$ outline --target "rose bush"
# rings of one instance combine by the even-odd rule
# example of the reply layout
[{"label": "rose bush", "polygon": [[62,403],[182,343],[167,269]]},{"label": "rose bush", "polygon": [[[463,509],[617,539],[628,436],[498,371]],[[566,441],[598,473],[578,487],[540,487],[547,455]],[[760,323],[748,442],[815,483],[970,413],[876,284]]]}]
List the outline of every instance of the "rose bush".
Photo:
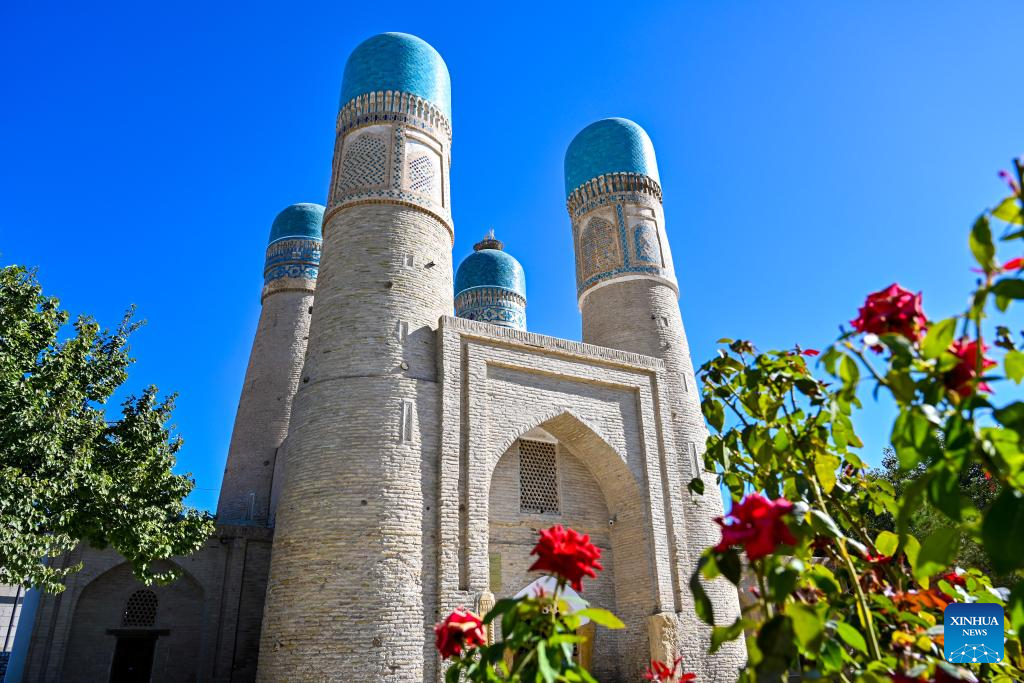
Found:
[{"label": "rose bush", "polygon": [[[482,619],[460,607],[434,627],[439,655],[450,662],[445,681],[452,683],[462,680],[482,682],[532,683],[577,682],[595,683],[595,679],[573,658],[574,647],[585,639],[576,632],[585,618],[607,628],[622,628],[623,624],[610,611],[588,607],[572,611],[561,594],[568,583],[577,591],[583,591],[582,577],[595,578],[602,567],[599,561],[601,550],[592,544],[588,536],[558,525],[543,531],[531,554],[538,557],[529,570],[545,572],[557,580],[556,590],[550,595],[543,592],[514,599],[500,600]],[[484,628],[493,628],[499,622],[501,638],[488,645]]]},{"label": "rose bush", "polygon": [[[1013,194],[976,219],[967,241],[981,273],[963,313],[933,321],[924,315],[923,297],[895,284],[867,296],[851,325],[817,361],[823,376],[814,376],[804,349],[759,352],[750,342],[724,339],[718,356],[701,367],[704,414],[713,431],[707,442],[705,465],[716,472],[733,500],[733,511],[721,521],[722,541],[705,552],[690,582],[698,615],[711,625],[714,615],[700,580],[723,576],[739,586],[746,562],[757,583],[753,601],[733,624],[712,628],[711,651],[726,641],[746,636],[749,666],[737,673],[740,681],[775,681],[797,672],[804,678],[851,682],[984,680],[1005,683],[1024,680],[1020,634],[1024,621],[1024,404],[1000,390],[1024,379],[1024,356],[1012,331],[997,319],[1024,297],[1023,257],[997,261],[997,245],[1015,246],[1024,236],[1024,197],[1020,192],[1024,158],[1015,162],[1016,178],[1004,173]],[[943,661],[943,608],[951,602],[993,602],[1005,607],[1005,660],[966,666]],[[890,435],[899,471],[913,474],[898,493],[885,477],[867,476],[853,419],[865,388],[890,395],[898,410]],[[962,538],[981,548],[992,572],[1011,579],[1011,586],[997,587],[977,568],[953,566]],[[945,519],[919,539],[910,530],[910,520],[926,508]],[[881,517],[894,519],[893,531],[867,532]],[[984,481],[992,496],[965,495],[975,481]],[[994,239],[992,226],[1006,224],[1001,240]],[[699,496],[703,483],[694,479],[690,489]]]}]

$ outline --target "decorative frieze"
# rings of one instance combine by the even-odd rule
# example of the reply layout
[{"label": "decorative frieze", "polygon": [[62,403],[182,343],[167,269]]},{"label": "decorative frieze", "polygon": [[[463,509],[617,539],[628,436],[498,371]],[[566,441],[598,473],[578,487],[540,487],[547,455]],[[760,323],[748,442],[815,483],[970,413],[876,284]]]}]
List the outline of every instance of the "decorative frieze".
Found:
[{"label": "decorative frieze", "polygon": [[437,106],[422,98],[408,93],[392,91],[379,91],[357,96],[342,107],[337,118],[337,131],[339,135],[357,127],[385,122],[401,122],[421,129],[450,144],[452,136],[450,122]]},{"label": "decorative frieze", "polygon": [[276,291],[289,290],[299,290],[314,291],[318,273],[321,250],[321,240],[302,238],[276,240],[268,246],[265,259],[263,298]]},{"label": "decorative frieze", "polygon": [[656,200],[659,205],[662,201],[662,191],[660,185],[654,180],[648,176],[634,173],[613,173],[598,176],[583,184],[570,193],[567,199],[567,209],[572,217],[576,217],[596,206],[597,200],[604,198],[608,195],[619,194],[646,196]]},{"label": "decorative frieze", "polygon": [[500,326],[526,330],[526,298],[507,289],[495,287],[475,287],[463,291],[455,298],[455,311],[457,316],[461,318],[494,324]]}]

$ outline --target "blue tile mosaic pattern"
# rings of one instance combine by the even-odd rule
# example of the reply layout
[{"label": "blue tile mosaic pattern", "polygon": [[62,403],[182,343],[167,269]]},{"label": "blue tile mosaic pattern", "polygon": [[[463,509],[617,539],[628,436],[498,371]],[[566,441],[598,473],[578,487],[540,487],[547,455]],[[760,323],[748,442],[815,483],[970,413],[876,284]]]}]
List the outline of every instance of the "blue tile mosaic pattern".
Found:
[{"label": "blue tile mosaic pattern", "polygon": [[297,203],[286,208],[278,214],[272,225],[268,243],[272,243],[278,240],[293,238],[306,238],[320,240],[322,236],[322,223],[325,210],[324,206],[312,203]]},{"label": "blue tile mosaic pattern", "polygon": [[274,242],[267,247],[264,271],[264,284],[268,284],[272,281],[282,278],[295,278],[315,280],[317,277],[322,245],[320,238],[285,238]]},{"label": "blue tile mosaic pattern", "polygon": [[526,294],[524,270],[518,261],[506,252],[495,249],[481,249],[469,255],[459,266],[455,278],[455,295],[473,287],[494,287],[510,290],[525,298]]},{"label": "blue tile mosaic pattern", "polygon": [[454,305],[456,316],[460,318],[485,322],[515,329],[526,330],[526,322],[525,299],[505,289],[490,287],[477,287],[461,291],[455,299]]},{"label": "blue tile mosaic pattern", "polygon": [[635,173],[645,175],[660,183],[653,144],[644,130],[638,124],[623,118],[608,118],[592,123],[577,134],[567,149],[564,162],[564,178],[567,197],[580,185],[600,175],[610,173]]},{"label": "blue tile mosaic pattern", "polygon": [[[678,291],[674,275],[671,269],[660,267],[660,247],[658,247],[658,266],[643,263],[654,256],[653,248],[646,237],[636,237],[635,233],[634,249],[643,252],[631,257],[623,207],[621,203],[615,203],[617,227],[600,218],[596,226],[594,219],[588,224],[579,238],[584,242],[577,249],[578,256],[577,267],[577,288],[578,296],[582,296],[589,288],[599,283],[624,275],[633,275],[642,274],[654,276],[669,282]],[[597,227],[601,232],[602,249],[588,248],[588,244],[594,237],[587,234],[592,231],[592,227]],[[617,230],[618,249],[608,249],[609,230]],[[656,235],[651,234],[651,239],[657,240]]]},{"label": "blue tile mosaic pattern", "polygon": [[451,88],[449,72],[442,58],[434,48],[418,37],[404,33],[389,32],[380,34],[367,39],[355,48],[349,57],[345,67],[339,109],[357,96],[372,92],[392,90],[414,94],[427,100],[439,108],[450,121],[451,117]]}]

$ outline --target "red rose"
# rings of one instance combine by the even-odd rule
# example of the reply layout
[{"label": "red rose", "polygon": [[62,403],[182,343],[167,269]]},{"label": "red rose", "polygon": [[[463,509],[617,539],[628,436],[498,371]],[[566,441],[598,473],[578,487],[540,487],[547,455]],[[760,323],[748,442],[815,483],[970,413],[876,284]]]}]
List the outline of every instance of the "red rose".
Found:
[{"label": "red rose", "polygon": [[1018,257],[1005,262],[1000,270],[1007,272],[1017,270],[1024,268],[1024,258]]},{"label": "red rose", "polygon": [[[773,552],[778,545],[794,545],[798,542],[793,536],[783,519],[793,508],[793,503],[783,498],[769,500],[757,493],[746,496],[740,503],[734,505],[732,510],[726,518],[720,517],[715,518],[722,531],[722,539],[714,550],[722,551],[732,546],[743,546],[750,560],[756,560]],[[729,524],[725,524],[725,519],[732,520]]]},{"label": "red rose", "polygon": [[[978,377],[978,346],[976,341],[962,339],[953,342],[948,351],[959,359],[959,364],[944,375],[944,382],[947,387],[965,397],[970,395],[974,390],[971,382]],[[983,345],[981,349],[981,366],[983,371],[996,365],[996,362],[984,356],[984,352],[988,347]],[[977,391],[992,392],[991,387],[985,382],[981,382],[977,384]]]},{"label": "red rose", "polygon": [[940,579],[948,582],[952,586],[957,586],[966,587],[966,578],[955,571],[950,571],[941,575]]},{"label": "red rose", "polygon": [[[682,659],[681,657],[677,657],[674,662],[671,668],[664,662],[653,660],[645,673],[645,680],[655,681],[659,683],[676,683]],[[696,680],[696,674],[692,673],[683,673],[678,679],[678,683],[686,683]]]},{"label": "red rose", "polygon": [[[922,308],[922,300],[920,292],[916,295],[894,283],[886,289],[869,294],[863,306],[859,310],[859,316],[850,322],[858,332],[878,335],[887,334],[899,334],[912,341],[919,341],[926,323],[926,318]],[[882,351],[882,346],[877,344],[871,347],[877,352]]]},{"label": "red rose", "polygon": [[582,590],[581,578],[585,575],[596,579],[596,570],[604,569],[598,561],[602,551],[591,543],[588,535],[582,535],[570,528],[565,528],[560,525],[556,525],[548,529],[540,532],[540,539],[530,554],[539,557],[528,570],[546,572],[568,581],[577,592]]},{"label": "red rose", "polygon": [[464,649],[469,649],[486,644],[486,635],[480,617],[460,606],[441,622],[434,626],[436,648],[443,658],[448,658],[460,656]]}]

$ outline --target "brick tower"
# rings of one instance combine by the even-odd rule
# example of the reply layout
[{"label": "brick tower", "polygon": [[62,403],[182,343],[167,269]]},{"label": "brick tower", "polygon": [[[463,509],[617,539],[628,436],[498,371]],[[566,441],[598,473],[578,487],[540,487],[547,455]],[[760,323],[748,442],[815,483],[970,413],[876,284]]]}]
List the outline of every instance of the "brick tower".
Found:
[{"label": "brick tower", "polygon": [[293,397],[297,388],[305,351],[321,246],[321,228],[324,206],[302,203],[287,207],[274,219],[266,254],[261,313],[249,360],[235,422],[217,512],[218,521],[223,524],[266,525],[271,515],[271,492],[279,449],[287,435]]},{"label": "brick tower", "polygon": [[453,230],[449,203],[450,125],[450,80],[444,61],[430,45],[411,35],[387,32],[362,42],[349,57],[344,72],[329,200],[323,226],[323,248],[305,365],[294,404],[277,520],[260,653],[259,681],[399,681],[420,683],[432,675],[434,659],[427,631],[436,618],[436,511],[430,513],[439,446],[436,329],[440,318],[453,310],[452,256]]},{"label": "brick tower", "polygon": [[[679,291],[665,227],[661,188],[653,145],[645,131],[630,120],[610,117],[587,126],[572,140],[565,155],[565,187],[575,246],[578,300],[582,316],[583,342],[656,357],[665,361],[675,453],[668,453],[669,465],[678,468],[684,485],[699,475],[704,481],[705,493],[683,508],[683,514],[670,521],[685,546],[689,567],[694,567],[700,551],[718,541],[718,530],[711,520],[722,513],[722,501],[714,475],[703,471],[702,456],[707,435],[678,301]],[[741,643],[729,643],[714,656],[706,656],[710,630],[696,618],[692,605],[686,601],[676,613],[675,648],[693,668],[704,667],[699,680],[733,679],[736,667],[745,659]],[[735,587],[720,581],[708,587],[720,623],[731,623],[740,612]],[[682,592],[683,601],[691,600],[688,591]]]}]

